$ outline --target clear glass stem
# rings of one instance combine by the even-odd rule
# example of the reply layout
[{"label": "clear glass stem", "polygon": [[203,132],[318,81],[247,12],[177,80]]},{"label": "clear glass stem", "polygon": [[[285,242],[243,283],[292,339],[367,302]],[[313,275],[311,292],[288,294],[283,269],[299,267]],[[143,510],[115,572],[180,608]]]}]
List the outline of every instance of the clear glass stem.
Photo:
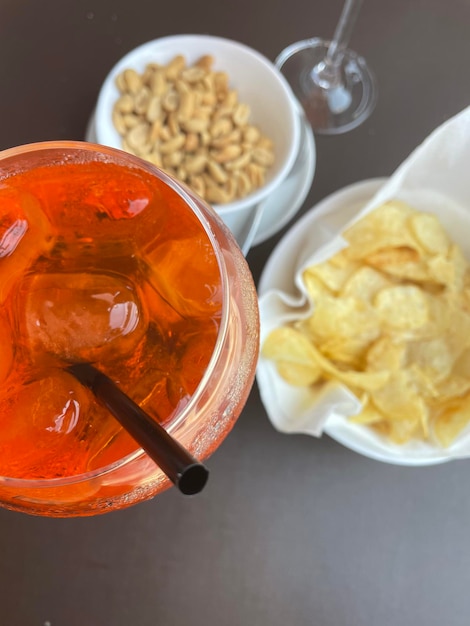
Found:
[{"label": "clear glass stem", "polygon": [[363,0],[345,0],[342,12],[324,60],[319,63],[313,68],[312,75],[314,82],[324,89],[332,89],[341,86],[342,82],[339,68],[342,56],[342,51],[347,47],[361,7]]},{"label": "clear glass stem", "polygon": [[341,50],[347,47],[361,7],[363,0],[346,0],[327,53],[326,61],[327,63],[336,64],[341,53]]}]

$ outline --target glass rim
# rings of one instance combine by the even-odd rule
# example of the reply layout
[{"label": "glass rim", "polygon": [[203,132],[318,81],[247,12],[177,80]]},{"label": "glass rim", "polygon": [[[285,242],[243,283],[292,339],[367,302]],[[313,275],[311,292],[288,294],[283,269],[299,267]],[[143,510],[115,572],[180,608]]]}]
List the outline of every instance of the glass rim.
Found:
[{"label": "glass rim", "polygon": [[[189,401],[164,428],[173,435],[185,420],[202,394],[214,368],[219,361],[229,326],[229,306],[230,298],[227,268],[222,251],[213,231],[209,220],[195,200],[192,192],[183,184],[149,162],[122,150],[85,141],[65,140],[54,140],[29,143],[0,151],[0,182],[7,177],[2,175],[2,163],[7,159],[48,150],[64,151],[69,150],[85,152],[89,155],[95,155],[99,158],[91,159],[102,163],[106,155],[116,163],[126,161],[135,168],[146,171],[170,187],[181,198],[197,217],[211,244],[218,263],[222,290],[222,313],[216,341],[211,357],[204,373]],[[114,462],[97,469],[66,477],[27,479],[0,475],[0,484],[5,487],[36,488],[53,488],[76,484],[102,477],[127,466],[131,463],[148,455],[140,446],[135,451]],[[220,219],[202,199],[198,200],[216,220]]]}]

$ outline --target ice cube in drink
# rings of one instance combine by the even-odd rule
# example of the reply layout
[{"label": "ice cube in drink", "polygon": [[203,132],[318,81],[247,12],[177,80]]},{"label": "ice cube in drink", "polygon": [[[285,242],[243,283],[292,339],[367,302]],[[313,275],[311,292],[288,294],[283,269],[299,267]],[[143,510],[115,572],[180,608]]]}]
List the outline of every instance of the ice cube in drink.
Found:
[{"label": "ice cube in drink", "polygon": [[147,314],[138,289],[132,281],[123,277],[104,273],[65,273],[36,274],[28,277],[19,285],[17,297],[17,309],[21,333],[27,338],[28,348],[36,363],[53,356],[70,362],[104,362],[125,356],[135,349],[147,329]]},{"label": "ice cube in drink", "polygon": [[19,189],[3,181],[0,185],[0,303],[4,302],[14,284],[39,256],[51,248],[53,241],[50,225],[37,198],[32,194],[24,190]]}]

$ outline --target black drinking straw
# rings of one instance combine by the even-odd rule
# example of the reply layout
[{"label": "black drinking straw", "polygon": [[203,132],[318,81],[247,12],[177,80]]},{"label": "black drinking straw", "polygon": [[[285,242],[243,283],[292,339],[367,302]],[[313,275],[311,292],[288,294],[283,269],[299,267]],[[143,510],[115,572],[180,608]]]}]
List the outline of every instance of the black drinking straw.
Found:
[{"label": "black drinking straw", "polygon": [[208,471],[206,467],[195,459],[190,453],[168,434],[166,430],[146,413],[130,398],[119,389],[111,379],[88,363],[77,363],[67,368],[82,384],[90,389],[100,402],[104,404],[125,429],[148,454],[183,494],[188,495],[199,493],[207,482]]}]

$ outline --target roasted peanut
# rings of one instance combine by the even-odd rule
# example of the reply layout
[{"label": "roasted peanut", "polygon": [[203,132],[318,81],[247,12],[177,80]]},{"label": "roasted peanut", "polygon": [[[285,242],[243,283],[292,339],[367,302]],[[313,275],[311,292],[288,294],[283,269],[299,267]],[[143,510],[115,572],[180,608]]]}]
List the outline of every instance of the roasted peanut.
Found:
[{"label": "roasted peanut", "polygon": [[158,167],[162,167],[163,163],[162,162],[161,155],[157,152],[150,152],[146,157],[149,162]]},{"label": "roasted peanut", "polygon": [[180,105],[178,111],[178,118],[183,121],[189,120],[192,116],[194,112],[195,106],[195,96],[193,92],[189,91],[182,91],[180,97]]},{"label": "roasted peanut", "polygon": [[176,151],[182,148],[185,142],[185,136],[181,133],[176,135],[160,145],[160,151],[162,155],[172,153],[170,152]]},{"label": "roasted peanut", "polygon": [[120,93],[126,93],[128,89],[126,81],[124,75],[124,73],[118,74],[115,80],[115,84]]},{"label": "roasted peanut", "polygon": [[149,100],[147,109],[146,114],[146,118],[148,122],[153,123],[157,120],[162,116],[162,112],[161,101],[159,97],[154,94]]},{"label": "roasted peanut", "polygon": [[236,177],[232,174],[227,180],[225,184],[224,183],[224,188],[227,194],[230,198],[230,201],[234,199],[236,197],[237,191],[237,184]]},{"label": "roasted peanut", "polygon": [[212,125],[209,130],[212,138],[216,138],[222,135],[226,135],[232,131],[233,127],[232,122],[227,118],[222,118],[215,121]]},{"label": "roasted peanut", "polygon": [[216,152],[213,155],[214,160],[218,163],[226,163],[233,160],[238,158],[241,154],[242,150],[241,146],[236,144],[230,144],[226,146],[221,150]]},{"label": "roasted peanut", "polygon": [[190,176],[189,179],[189,184],[195,193],[199,195],[201,197],[205,197],[205,186],[203,178],[200,176]]},{"label": "roasted peanut", "polygon": [[151,93],[147,86],[143,86],[137,93],[134,100],[134,109],[136,113],[144,115],[148,111]]},{"label": "roasted peanut", "polygon": [[165,167],[176,167],[180,166],[183,160],[183,154],[181,150],[176,150],[164,155],[162,159],[163,165]]},{"label": "roasted peanut", "polygon": [[251,151],[246,151],[237,158],[226,163],[226,169],[231,171],[242,170],[249,164],[252,158]]},{"label": "roasted peanut", "polygon": [[184,182],[186,181],[188,176],[185,168],[182,164],[176,171],[175,174],[178,179]]},{"label": "roasted peanut", "polygon": [[196,83],[203,79],[206,73],[204,69],[200,67],[193,66],[189,68],[182,71],[181,74],[181,78],[188,83]]},{"label": "roasted peanut", "polygon": [[179,75],[185,66],[187,64],[183,55],[176,55],[170,62],[166,67],[166,76],[168,80],[174,81]]},{"label": "roasted peanut", "polygon": [[131,129],[133,128],[141,122],[141,120],[139,116],[134,114],[135,113],[130,113],[123,116],[123,120],[125,124],[127,129]]},{"label": "roasted peanut", "polygon": [[147,123],[138,123],[127,133],[126,138],[130,146],[135,149],[140,149],[143,145],[147,143],[149,139],[149,129]]},{"label": "roasted peanut", "polygon": [[115,109],[122,113],[129,113],[133,111],[134,107],[134,98],[128,93],[124,93],[117,101],[115,105]]},{"label": "roasted peanut", "polygon": [[246,168],[247,173],[253,188],[258,188],[264,185],[265,181],[265,173],[266,169],[263,167],[255,163],[249,163]]},{"label": "roasted peanut", "polygon": [[186,136],[186,142],[185,140],[184,150],[189,153],[195,152],[199,146],[198,134],[189,132]]},{"label": "roasted peanut", "polygon": [[263,147],[255,147],[253,151],[253,160],[258,164],[263,166],[268,167],[273,164],[274,158],[274,154],[269,150]]},{"label": "roasted peanut", "polygon": [[223,101],[228,93],[228,84],[229,86],[228,76],[225,72],[216,72],[214,76],[214,86],[217,97],[219,101]]},{"label": "roasted peanut", "polygon": [[213,64],[214,60],[214,58],[210,55],[204,55],[198,59],[195,63],[194,65],[197,67],[201,67],[203,69],[207,72],[209,72]]},{"label": "roasted peanut", "polygon": [[228,177],[227,173],[225,171],[221,165],[212,159],[209,159],[207,163],[207,170],[212,177],[216,183],[223,184],[227,181]]},{"label": "roasted peanut", "polygon": [[178,93],[172,89],[163,96],[162,101],[162,107],[166,112],[170,113],[174,111],[178,108],[180,99]]},{"label": "roasted peanut", "polygon": [[127,127],[123,118],[119,110],[115,107],[113,111],[112,118],[113,123],[116,130],[117,130],[120,135],[124,135],[127,131]]},{"label": "roasted peanut", "polygon": [[207,130],[208,126],[208,120],[201,118],[193,118],[183,122],[183,127],[187,132],[194,133],[201,133],[206,130]]},{"label": "roasted peanut", "polygon": [[167,126],[161,126],[160,131],[160,138],[163,142],[167,142],[171,139],[172,135],[170,128]]},{"label": "roasted peanut", "polygon": [[200,134],[200,140],[201,146],[205,148],[209,146],[210,142],[210,133],[206,130],[201,133]]},{"label": "roasted peanut", "polygon": [[143,84],[141,76],[133,69],[124,70],[124,83],[127,87],[127,91],[132,94],[136,94],[141,88]]},{"label": "roasted peanut", "polygon": [[[227,94],[224,99],[221,103],[221,107],[228,109],[235,112],[236,110],[237,105],[238,101],[238,95],[236,91],[234,90],[230,90]],[[246,106],[248,105],[243,105]]]},{"label": "roasted peanut", "polygon": [[230,144],[235,144],[239,145],[243,149],[251,149],[251,144],[246,144],[245,142],[241,142],[241,134],[240,129],[233,129],[232,131],[215,139],[212,139],[211,143],[211,147],[218,149],[223,148]]},{"label": "roasted peanut", "polygon": [[211,185],[206,185],[206,198],[209,202],[217,204],[224,204],[229,201],[229,197],[227,193],[223,188],[213,184]]},{"label": "roasted peanut", "polygon": [[156,70],[160,68],[159,64],[153,63],[148,63],[142,75],[142,80],[145,86],[150,86],[152,78]]},{"label": "roasted peanut", "polygon": [[189,175],[190,174],[201,174],[206,167],[208,161],[207,156],[203,154],[200,154],[186,159],[185,163],[185,167]]},{"label": "roasted peanut", "polygon": [[179,134],[181,129],[180,128],[179,122],[178,120],[177,111],[176,111],[169,113],[167,121],[169,130],[173,136]]},{"label": "roasted peanut", "polygon": [[247,174],[243,170],[238,170],[235,174],[237,185],[237,197],[243,197],[249,194],[252,190],[252,185],[250,180]]},{"label": "roasted peanut", "polygon": [[261,136],[261,134],[259,130],[255,127],[251,125],[249,125],[244,128],[243,133],[243,137],[244,141],[250,144],[256,144],[259,140]]},{"label": "roasted peanut", "polygon": [[238,103],[235,108],[232,115],[232,119],[236,126],[245,126],[247,123],[250,116],[250,107],[245,103]]},{"label": "roasted peanut", "polygon": [[157,70],[151,78],[150,81],[150,88],[153,94],[161,98],[166,92],[168,88],[168,84],[166,78],[164,70]]},{"label": "roasted peanut", "polygon": [[153,123],[150,130],[149,137],[150,142],[153,143],[157,142],[159,140],[161,131],[162,129],[162,124],[161,120],[157,119]]}]

